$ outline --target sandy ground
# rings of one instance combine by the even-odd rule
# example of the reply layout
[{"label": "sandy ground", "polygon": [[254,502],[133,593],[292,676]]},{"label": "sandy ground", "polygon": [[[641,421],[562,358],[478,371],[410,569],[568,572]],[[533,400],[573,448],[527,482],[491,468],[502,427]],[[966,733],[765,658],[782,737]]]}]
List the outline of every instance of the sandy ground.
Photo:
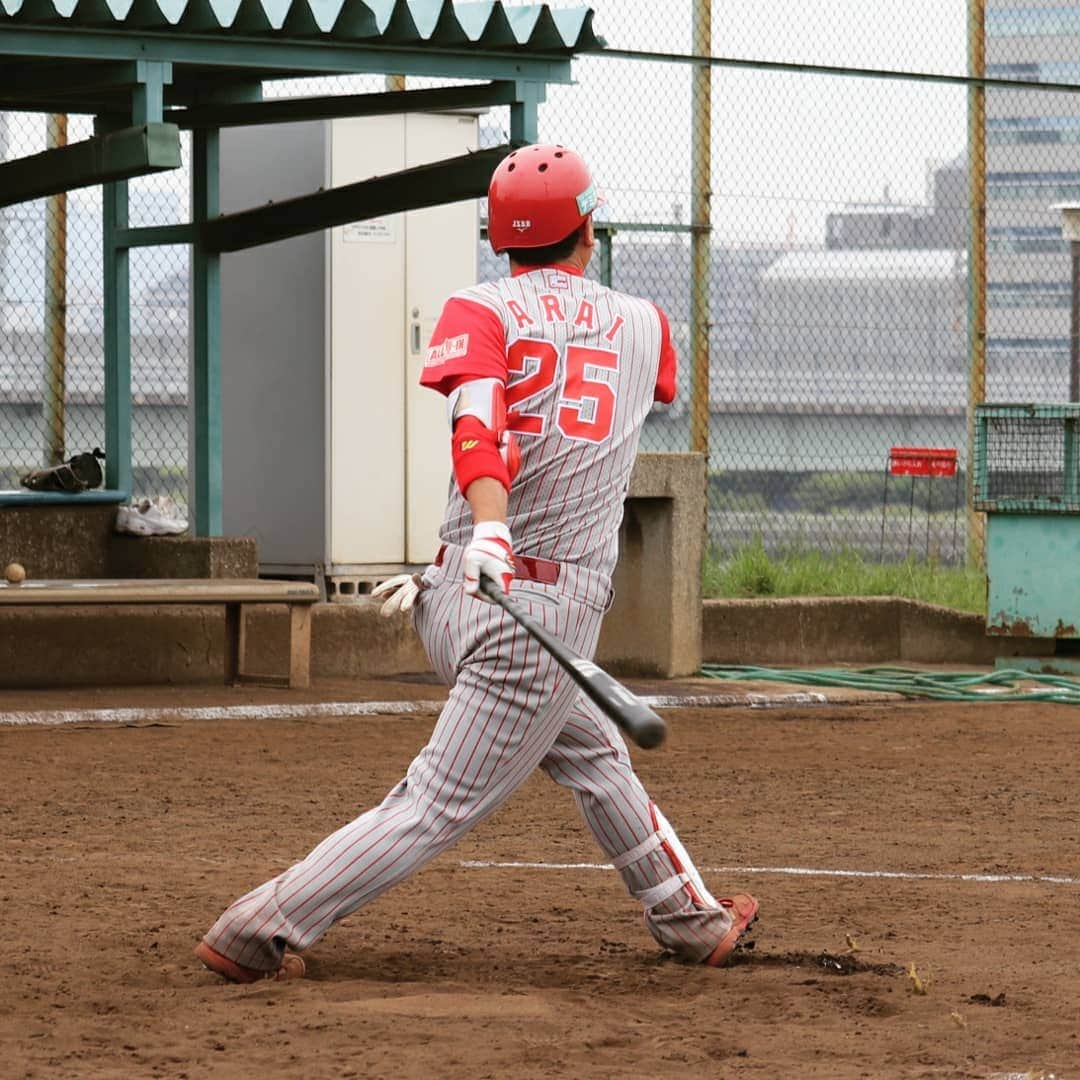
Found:
[{"label": "sandy ground", "polygon": [[[757,947],[721,972],[678,964],[659,953],[613,871],[567,867],[601,860],[566,793],[536,776],[496,816],[406,885],[339,925],[307,955],[310,978],[293,984],[226,985],[194,963],[190,949],[227,901],[300,857],[329,831],[380,798],[396,782],[433,723],[430,717],[67,725],[0,730],[0,893],[7,944],[0,960],[0,1072],[7,1076],[326,1077],[709,1077],[1080,1076],[1080,823],[1075,790],[1080,714],[1066,706],[875,704],[796,710],[688,710],[668,714],[672,735],[663,749],[635,755],[640,773],[703,867],[743,868],[706,876],[717,892],[752,890],[763,902]],[[1,696],[0,710],[296,699],[250,691]],[[792,874],[783,868],[943,875],[931,878]],[[956,880],[957,874],[1052,876],[1059,881]],[[463,865],[463,861],[546,863],[542,869]],[[437,687],[402,684],[401,695],[439,696]],[[342,688],[331,686],[308,696],[342,701]],[[390,700],[384,686],[356,696]]]}]

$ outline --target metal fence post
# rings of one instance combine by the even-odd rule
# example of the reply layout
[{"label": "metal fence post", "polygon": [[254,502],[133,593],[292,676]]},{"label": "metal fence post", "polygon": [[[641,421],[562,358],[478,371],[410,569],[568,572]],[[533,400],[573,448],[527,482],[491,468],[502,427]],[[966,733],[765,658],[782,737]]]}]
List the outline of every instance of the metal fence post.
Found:
[{"label": "metal fence post", "polygon": [[[45,216],[45,333],[46,365],[43,389],[44,456],[46,465],[58,465],[65,459],[66,435],[65,408],[66,362],[67,194],[60,193],[47,197]],[[49,114],[46,123],[46,149],[65,147],[68,142],[68,117],[64,114]]]},{"label": "metal fence post", "polygon": [[[132,493],[132,412],[129,251],[117,243],[117,232],[128,227],[128,182],[124,180],[103,184],[103,279],[105,435],[105,487]],[[99,117],[96,124],[98,135],[123,125],[117,118]]]},{"label": "metal fence post", "polygon": [[1069,242],[1070,260],[1070,333],[1069,402],[1080,402],[1080,242],[1072,238]]},{"label": "metal fence post", "polygon": [[[973,470],[975,443],[975,406],[985,401],[986,379],[986,174],[985,87],[971,83],[968,88],[968,159],[969,187],[968,274],[968,322],[969,368],[967,411],[967,485],[968,561],[973,566],[983,566],[985,555],[985,518],[973,506],[974,487]],[[981,79],[985,77],[985,0],[968,0],[968,54],[969,76]]]},{"label": "metal fence post", "polygon": [[[694,67],[692,76],[691,223],[690,342],[692,353],[690,450],[709,454],[709,382],[710,364],[709,341],[710,321],[709,298],[711,223],[711,64],[702,62]],[[711,0],[693,0],[693,53],[699,57],[711,57]]]},{"label": "metal fence post", "polygon": [[600,249],[600,275],[601,283],[609,288],[613,287],[614,274],[613,265],[613,240],[615,230],[606,225],[596,231]]},{"label": "metal fence post", "polygon": [[[190,388],[192,441],[190,484],[193,489],[194,531],[197,536],[217,536],[222,534],[222,443],[220,321],[220,255],[207,249],[198,235],[191,248],[191,328],[190,335],[191,365]],[[192,220],[197,226],[219,214],[219,130],[201,129],[192,134]]]}]

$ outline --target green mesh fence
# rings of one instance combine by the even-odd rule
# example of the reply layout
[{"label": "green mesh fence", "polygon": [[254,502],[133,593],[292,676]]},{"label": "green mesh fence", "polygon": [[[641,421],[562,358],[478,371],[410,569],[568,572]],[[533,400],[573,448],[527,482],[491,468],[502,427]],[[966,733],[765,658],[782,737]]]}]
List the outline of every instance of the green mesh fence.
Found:
[{"label": "green mesh fence", "polygon": [[986,511],[1080,514],[1080,405],[1017,405],[984,405],[977,408],[974,465],[974,499],[977,507]]},{"label": "green mesh fence", "polygon": [[[917,0],[905,5],[867,5],[844,0],[714,2],[710,36],[702,39],[704,3],[604,0],[595,19],[612,52],[574,61],[575,86],[551,86],[540,112],[540,138],[574,145],[590,160],[607,201],[598,214],[601,248],[590,272],[666,307],[684,364],[676,405],[650,417],[643,440],[646,450],[708,449],[709,540],[722,556],[759,539],[772,554],[794,548],[847,549],[884,561],[915,554],[949,563],[981,558],[978,517],[955,509],[953,480],[888,475],[891,447],[916,446],[956,449],[963,493],[967,477],[972,326],[969,296],[969,238],[975,158],[968,145],[969,89],[925,76],[963,76],[968,70],[968,4],[961,0]],[[994,78],[1026,80],[1023,88],[992,87],[985,92],[985,388],[973,393],[990,401],[1062,401],[1069,393],[1070,260],[1056,204],[1080,199],[1080,97],[1042,84],[1080,84],[1080,7],[1010,2],[986,4],[985,72]],[[47,244],[48,201],[0,209],[0,486],[13,484],[21,470],[102,442],[100,191],[68,196],[63,309],[49,289],[58,249]],[[187,483],[187,252],[163,247],[131,258],[136,494],[166,493],[183,502]],[[130,185],[133,225],[186,220],[187,168]],[[0,116],[0,158],[19,156],[45,147],[47,118],[36,113]],[[289,81],[264,87],[267,95],[378,91],[384,80],[372,77]],[[704,116],[700,67],[686,61],[704,42],[720,63],[710,68],[711,114]],[[507,108],[480,116],[481,143],[493,146],[509,137]],[[63,431],[57,436],[55,332],[64,334]],[[478,236],[484,278],[503,270]],[[71,116],[69,138],[87,137],[90,118]],[[410,88],[446,83],[410,78]]]}]

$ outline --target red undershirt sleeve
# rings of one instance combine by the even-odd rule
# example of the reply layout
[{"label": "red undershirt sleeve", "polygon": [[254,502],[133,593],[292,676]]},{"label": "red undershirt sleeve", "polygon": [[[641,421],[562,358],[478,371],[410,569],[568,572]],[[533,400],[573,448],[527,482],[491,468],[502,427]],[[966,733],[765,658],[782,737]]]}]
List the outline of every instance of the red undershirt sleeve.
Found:
[{"label": "red undershirt sleeve", "polygon": [[500,317],[492,310],[479,302],[452,296],[446,303],[433,333],[419,384],[448,395],[456,386],[469,379],[496,378],[505,384],[508,378],[505,331]]},{"label": "red undershirt sleeve", "polygon": [[676,353],[671,340],[669,320],[663,310],[656,306],[655,308],[659,317],[661,328],[661,344],[657,378],[654,394],[654,401],[666,404],[672,403],[675,399],[678,362]]}]

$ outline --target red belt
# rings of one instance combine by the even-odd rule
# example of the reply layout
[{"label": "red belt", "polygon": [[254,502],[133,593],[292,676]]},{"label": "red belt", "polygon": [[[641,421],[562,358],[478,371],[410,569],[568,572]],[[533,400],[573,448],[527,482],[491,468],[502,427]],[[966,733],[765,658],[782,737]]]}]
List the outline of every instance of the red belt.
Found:
[{"label": "red belt", "polygon": [[[560,564],[550,560],[529,557],[514,554],[512,559],[515,570],[515,577],[520,580],[525,580],[545,584],[557,584],[560,574]],[[434,561],[435,566],[442,565],[447,546],[442,544]]]}]

